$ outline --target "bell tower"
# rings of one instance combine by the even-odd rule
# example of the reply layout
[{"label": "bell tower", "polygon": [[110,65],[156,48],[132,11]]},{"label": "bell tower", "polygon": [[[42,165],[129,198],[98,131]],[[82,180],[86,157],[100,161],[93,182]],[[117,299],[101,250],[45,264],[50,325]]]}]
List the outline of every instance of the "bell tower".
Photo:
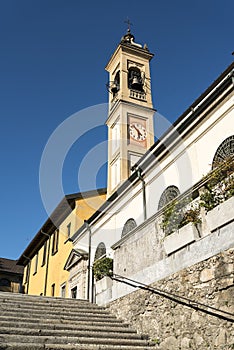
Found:
[{"label": "bell tower", "polygon": [[153,118],[155,110],[153,109],[151,91],[150,68],[149,63],[153,56],[149,51],[146,45],[143,46],[135,42],[135,39],[129,28],[127,34],[123,36],[120,43],[111,57],[106,67],[109,74],[109,81],[108,85],[109,97],[109,112],[106,124],[108,127],[108,176],[107,195],[110,196],[131,174],[131,168],[154,142],[154,135]]}]

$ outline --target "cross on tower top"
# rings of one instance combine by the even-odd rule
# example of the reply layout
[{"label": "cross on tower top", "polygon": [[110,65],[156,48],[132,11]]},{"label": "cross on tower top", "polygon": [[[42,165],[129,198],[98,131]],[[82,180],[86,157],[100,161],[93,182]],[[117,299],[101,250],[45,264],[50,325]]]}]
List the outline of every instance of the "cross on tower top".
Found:
[{"label": "cross on tower top", "polygon": [[131,30],[131,26],[133,25],[130,21],[128,17],[127,20],[124,21],[125,24],[126,22],[128,26],[128,30],[126,31],[130,32]]}]

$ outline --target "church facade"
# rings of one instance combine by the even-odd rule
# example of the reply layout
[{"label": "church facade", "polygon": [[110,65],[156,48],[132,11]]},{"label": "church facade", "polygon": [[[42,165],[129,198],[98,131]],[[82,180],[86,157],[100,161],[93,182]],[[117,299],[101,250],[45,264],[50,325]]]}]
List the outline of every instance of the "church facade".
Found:
[{"label": "church facade", "polygon": [[[209,305],[214,307],[214,319],[219,321],[221,311],[226,324],[214,323],[215,341],[210,348],[221,348],[220,344],[231,344],[232,333],[229,313],[233,312],[233,299],[234,197],[233,165],[234,141],[234,64],[230,65],[175,122],[157,141],[153,144],[153,118],[154,112],[151,97],[149,61],[153,56],[148,50],[135,42],[132,34],[128,32],[122,39],[106,67],[110,75],[109,92],[109,115],[106,123],[109,131],[108,168],[108,196],[106,201],[71,238],[75,248],[89,252],[88,272],[90,280],[87,286],[98,304],[110,306],[120,317],[130,320],[140,331],[147,332],[158,339],[163,335],[164,349],[181,348],[181,342],[195,348],[210,341],[210,335],[196,337],[202,341],[200,345],[192,337],[168,336],[168,329],[163,322],[164,304],[174,327],[178,320],[172,311],[174,306],[168,304],[161,300],[159,304],[155,301],[148,310],[147,304],[152,304],[152,293],[157,293],[157,286],[163,287],[161,296],[167,300],[171,295],[175,295],[175,305],[182,303],[189,307],[197,302],[204,303],[201,313],[206,324]],[[113,259],[113,277],[92,278],[91,267],[96,265],[97,260]],[[194,317],[193,327],[197,330],[195,318],[199,326],[200,315]],[[143,295],[141,289],[146,289],[151,286],[149,292]],[[153,313],[154,308],[160,310],[160,315]],[[221,307],[219,302],[223,297],[225,302]],[[184,310],[178,314],[183,318]],[[194,276],[189,275],[194,268]],[[182,295],[187,301],[181,301]],[[139,303],[140,311],[135,306]],[[169,294],[163,294],[166,290]]]},{"label": "church facade", "polygon": [[[109,130],[108,171],[108,198],[101,208],[88,219],[88,224],[82,226],[72,237],[74,247],[87,251],[90,243],[91,245],[91,266],[99,247],[108,256],[114,259],[114,273],[141,281],[148,284],[175,271],[161,267],[159,272],[156,264],[163,265],[175,255],[185,253],[189,246],[211,234],[205,208],[200,205],[200,195],[204,188],[204,183],[221,161],[232,157],[234,150],[233,71],[234,67],[233,63],[218,78],[175,122],[155,144],[152,140],[154,111],[151,96],[149,62],[153,55],[148,50],[135,43],[133,35],[129,32],[123,38],[107,65],[110,76],[109,113],[107,124]],[[168,229],[165,225],[165,207],[176,198],[179,201],[186,203],[180,211],[185,214],[190,210],[197,218],[199,229],[179,247],[174,241],[170,247]],[[223,245],[217,242],[217,247],[212,247],[210,253],[205,252],[195,258],[194,262],[220,250],[229,248],[233,243],[233,235],[227,239],[225,237]],[[126,286],[115,283],[112,290],[112,298],[119,298],[131,290]],[[180,269],[194,261],[188,257],[176,267]],[[91,231],[91,243],[88,241]]]}]

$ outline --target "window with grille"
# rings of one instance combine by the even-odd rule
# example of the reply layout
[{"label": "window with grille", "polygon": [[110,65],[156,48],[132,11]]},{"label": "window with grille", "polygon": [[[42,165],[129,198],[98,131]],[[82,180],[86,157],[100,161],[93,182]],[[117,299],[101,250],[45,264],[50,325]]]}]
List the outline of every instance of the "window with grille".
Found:
[{"label": "window with grille", "polygon": [[106,255],[106,247],[104,243],[102,242],[98,244],[95,254],[95,256],[94,260],[96,261],[96,260],[101,258],[101,257]]},{"label": "window with grille", "polygon": [[135,220],[133,218],[129,218],[131,219],[128,219],[125,223],[123,228],[121,237],[125,236],[128,232],[132,231],[137,225]]},{"label": "window with grille", "polygon": [[234,156],[234,135],[232,135],[224,140],[219,146],[217,149],[212,162],[212,169],[216,168],[219,164],[228,158]]},{"label": "window with grille", "polygon": [[173,186],[168,186],[163,192],[160,198],[158,206],[158,210],[160,209],[174,199],[180,194],[180,192],[178,188],[176,186],[172,185]]}]

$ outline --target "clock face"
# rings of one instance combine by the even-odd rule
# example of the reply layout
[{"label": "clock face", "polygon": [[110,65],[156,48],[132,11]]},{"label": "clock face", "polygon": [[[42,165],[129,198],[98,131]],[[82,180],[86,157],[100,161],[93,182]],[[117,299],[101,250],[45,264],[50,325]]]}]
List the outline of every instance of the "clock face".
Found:
[{"label": "clock face", "polygon": [[131,138],[137,141],[144,141],[146,138],[147,134],[146,130],[142,125],[142,124],[134,122],[135,123],[131,123],[129,127],[129,133]]}]

